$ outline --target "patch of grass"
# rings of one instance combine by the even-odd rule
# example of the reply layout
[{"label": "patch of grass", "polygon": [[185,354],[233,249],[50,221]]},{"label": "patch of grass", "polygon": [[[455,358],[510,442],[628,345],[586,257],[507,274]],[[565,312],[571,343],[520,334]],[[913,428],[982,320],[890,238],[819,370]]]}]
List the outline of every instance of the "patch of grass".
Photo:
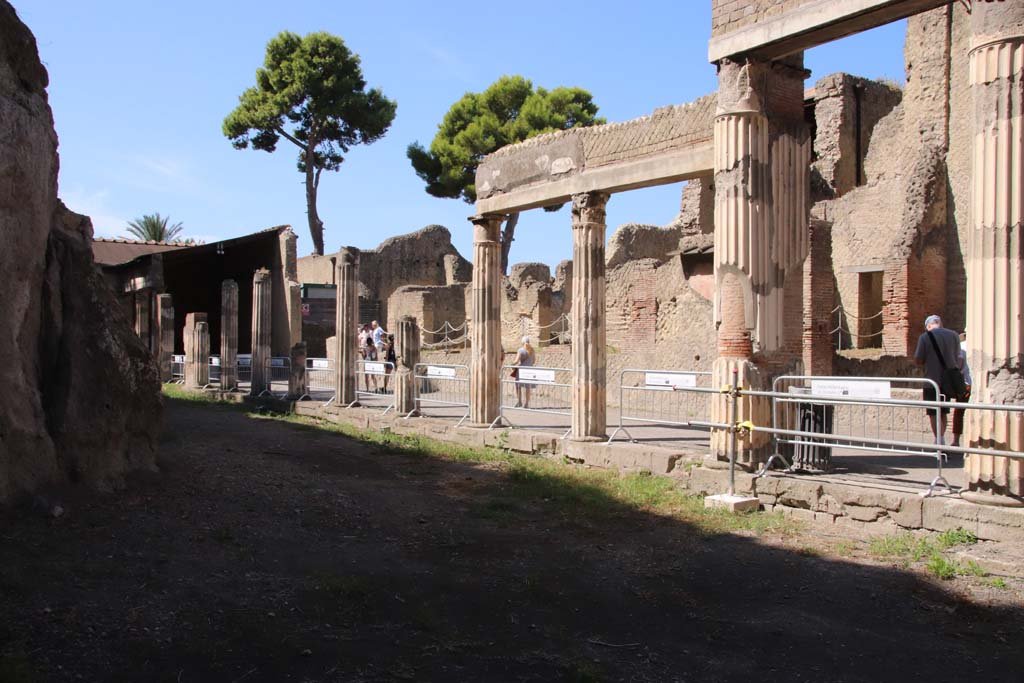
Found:
[{"label": "patch of grass", "polygon": [[248,406],[242,403],[224,400],[214,395],[203,392],[190,390],[185,389],[181,384],[162,384],[162,392],[165,398],[173,400],[198,404],[202,404],[238,410],[249,410]]},{"label": "patch of grass", "polygon": [[840,557],[849,557],[853,555],[855,549],[853,543],[846,541],[842,541],[835,544],[833,548],[833,552]]},{"label": "patch of grass", "polygon": [[1006,581],[1001,577],[996,577],[989,580],[987,584],[991,587],[999,589],[1008,589],[1008,585]]},{"label": "patch of grass", "polygon": [[938,547],[943,550],[960,545],[972,545],[978,543],[978,538],[974,533],[960,528],[953,530],[947,530],[940,533],[935,537],[935,541]]},{"label": "patch of grass", "polygon": [[908,562],[918,562],[933,555],[936,549],[928,537],[917,537],[910,533],[903,533],[898,535],[877,537],[872,539],[869,543],[869,552],[878,557],[898,559]]},{"label": "patch of grass", "polygon": [[[643,473],[622,474],[608,470],[589,469],[578,465],[561,463],[529,455],[511,453],[488,447],[472,447],[440,441],[419,435],[405,435],[358,428],[347,424],[331,422],[303,415],[259,414],[249,412],[250,418],[273,419],[332,432],[376,446],[385,451],[468,464],[492,466],[505,473],[511,485],[509,492],[514,498],[547,506],[565,514],[600,518],[640,510],[684,520],[709,533],[730,532],[746,532],[756,534],[794,532],[800,525],[778,513],[735,515],[721,509],[705,510],[702,497],[684,493],[671,479]],[[511,517],[515,511],[504,503],[495,503],[483,513],[494,518]]]},{"label": "patch of grass", "polygon": [[933,575],[942,580],[948,580],[952,579],[958,575],[958,564],[953,560],[951,560],[940,554],[936,553],[929,558],[926,564],[926,569]]},{"label": "patch of grass", "polygon": [[957,576],[969,576],[982,577],[987,576],[987,572],[973,560],[962,564],[954,559],[946,557],[943,552],[954,547],[973,544],[978,542],[976,535],[963,529],[956,529],[928,536],[918,537],[908,533],[873,538],[869,544],[869,552],[878,557],[901,560],[905,566],[924,561],[926,571],[943,580],[950,580]]}]

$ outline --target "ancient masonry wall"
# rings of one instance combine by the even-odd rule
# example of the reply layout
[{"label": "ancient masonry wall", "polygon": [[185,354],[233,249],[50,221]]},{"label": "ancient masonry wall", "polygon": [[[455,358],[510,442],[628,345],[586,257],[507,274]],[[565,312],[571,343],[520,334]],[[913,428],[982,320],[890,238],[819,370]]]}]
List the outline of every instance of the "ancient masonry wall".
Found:
[{"label": "ancient masonry wall", "polygon": [[[829,76],[816,86],[817,154],[813,187],[819,200],[812,214],[833,223],[833,253],[837,301],[850,316],[848,322],[854,337],[844,339],[844,346],[882,346],[887,354],[903,355],[912,352],[924,318],[929,313],[941,313],[947,326],[960,331],[965,323],[965,273],[963,261],[970,167],[967,113],[971,101],[965,86],[967,70],[958,66],[966,52],[968,14],[962,7],[951,5],[912,17],[908,22],[906,46],[907,84],[899,104],[884,96],[877,86],[866,85],[860,105],[863,118],[867,101],[873,101],[871,117],[888,107],[892,110],[879,120],[870,136],[863,164],[863,177],[850,188],[850,169],[845,157],[850,141],[842,133],[827,145],[836,116],[849,117],[849,89]],[[871,335],[878,329],[877,322],[857,322],[854,316],[873,316],[881,305],[884,334],[858,338],[857,334]],[[872,272],[883,274],[881,298],[866,283]],[[964,140],[954,139],[954,129]]]}]

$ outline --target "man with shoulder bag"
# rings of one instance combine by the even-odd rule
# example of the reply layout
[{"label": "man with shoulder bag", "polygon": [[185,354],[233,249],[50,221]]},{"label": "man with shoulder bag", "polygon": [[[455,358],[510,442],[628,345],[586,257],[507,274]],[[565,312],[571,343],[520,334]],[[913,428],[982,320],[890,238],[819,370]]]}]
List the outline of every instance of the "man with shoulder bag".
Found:
[{"label": "man with shoulder bag", "polygon": [[[923,392],[923,398],[927,401],[966,401],[968,394],[964,378],[959,366],[960,340],[956,333],[943,327],[941,318],[937,315],[930,315],[925,321],[925,332],[920,335],[915,354],[915,362],[925,367],[925,377],[933,381],[939,387],[940,395],[936,397],[934,387],[928,385]],[[948,407],[926,408],[936,444],[945,445],[944,436],[947,424]]]}]

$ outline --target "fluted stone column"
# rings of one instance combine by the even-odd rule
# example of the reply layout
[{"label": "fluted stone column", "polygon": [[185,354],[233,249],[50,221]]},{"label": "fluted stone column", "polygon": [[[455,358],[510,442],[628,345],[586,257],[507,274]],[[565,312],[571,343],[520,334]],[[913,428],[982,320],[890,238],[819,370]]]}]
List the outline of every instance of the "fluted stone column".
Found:
[{"label": "fluted stone column", "polygon": [[356,378],[355,365],[357,358],[359,265],[360,253],[358,249],[346,246],[339,251],[336,264],[336,331],[334,342],[336,403],[343,406],[356,402]]},{"label": "fluted stone column", "polygon": [[253,280],[252,339],[251,395],[256,396],[269,388],[268,366],[271,355],[271,331],[272,321],[271,292],[272,284],[270,271],[266,269],[258,269],[254,274]]},{"label": "fluted stone column", "polygon": [[[973,381],[972,401],[1002,404],[1024,404],[1024,321],[1021,308],[1024,297],[1024,240],[1024,115],[1024,2],[978,2],[972,3],[972,38],[969,59],[969,79],[974,101],[973,151],[971,205],[967,261],[967,341]],[[1024,505],[1024,461],[971,454],[964,458],[968,491],[961,495],[976,502],[1013,505]],[[968,410],[966,416],[967,445],[1024,452],[1024,420],[1012,413],[984,413]]]},{"label": "fluted stone column", "polygon": [[606,438],[607,415],[606,376],[605,246],[606,226],[605,209],[609,194],[598,192],[590,192],[572,196],[573,266],[572,293],[572,339],[571,352],[574,375],[572,401],[571,439],[575,441],[592,441]]},{"label": "fluted stone column", "polygon": [[233,280],[223,280],[221,294],[221,326],[220,357],[221,365],[220,386],[221,390],[235,390],[238,385],[237,358],[238,336],[238,284]]},{"label": "fluted stone column", "polygon": [[503,216],[485,215],[471,218],[474,227],[471,324],[470,331],[471,355],[470,398],[470,424],[479,427],[488,427],[497,418],[500,404],[500,368],[502,362],[500,296],[501,265],[500,256],[500,228]]},{"label": "fluted stone column", "polygon": [[307,350],[307,344],[303,340],[294,344],[290,350],[290,364],[288,398],[296,401],[307,394],[307,376],[306,372]]},{"label": "fluted stone column", "polygon": [[[723,60],[719,65],[718,106],[714,125],[715,163],[715,316],[718,329],[718,354],[712,368],[714,386],[731,385],[735,379],[741,387],[758,389],[767,385],[773,370],[800,365],[800,329],[787,329],[785,306],[786,277],[802,277],[802,265],[808,251],[808,232],[810,139],[802,114],[803,79],[802,55],[798,54],[778,63]],[[751,421],[758,425],[770,425],[770,401],[746,396],[738,401],[736,416],[730,413],[731,398],[723,394],[712,399],[712,419],[717,422]],[[738,440],[737,462],[749,467],[766,460],[770,436],[753,432]],[[711,440],[713,454],[720,460],[728,459],[730,435],[722,429],[714,431]],[[755,350],[767,366],[760,369],[753,361]]]},{"label": "fluted stone column", "polygon": [[189,313],[186,319],[185,337],[186,349],[185,388],[196,389],[209,385],[209,331],[206,313]]},{"label": "fluted stone column", "polygon": [[297,235],[290,229],[279,233],[279,253],[284,283],[285,309],[287,317],[288,335],[290,341],[289,348],[302,340],[301,285],[298,281],[297,268]]},{"label": "fluted stone column", "polygon": [[171,364],[171,359],[174,352],[175,324],[175,315],[172,294],[161,294],[157,296],[158,311],[155,317],[158,327],[158,364],[161,380],[168,383],[172,379]]},{"label": "fluted stone column", "polygon": [[414,368],[416,364],[420,362],[420,331],[415,317],[406,315],[399,318],[396,337],[397,349],[397,365],[395,372],[396,411],[402,415],[407,415],[415,409],[415,391]]}]

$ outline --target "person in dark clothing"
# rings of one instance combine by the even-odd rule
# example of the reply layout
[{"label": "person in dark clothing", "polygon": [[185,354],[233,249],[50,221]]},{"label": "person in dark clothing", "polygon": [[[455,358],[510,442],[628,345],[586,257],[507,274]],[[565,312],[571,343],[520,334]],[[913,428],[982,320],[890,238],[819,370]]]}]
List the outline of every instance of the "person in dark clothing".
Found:
[{"label": "person in dark clothing", "polygon": [[397,358],[395,347],[395,339],[393,334],[387,334],[385,347],[384,360],[386,362],[385,369],[385,375],[383,379],[383,388],[382,393],[387,393],[389,380],[396,366]]},{"label": "person in dark clothing", "polygon": [[[942,391],[944,369],[948,367],[959,368],[960,346],[959,336],[954,332],[943,327],[941,318],[937,315],[930,315],[925,321],[925,332],[919,337],[915,354],[915,363],[925,367],[925,377],[933,381]],[[935,439],[936,444],[945,445],[944,436],[946,430],[949,408],[943,407],[938,411],[933,408],[926,409]],[[943,395],[936,396],[935,387],[929,386],[923,390],[923,398],[927,401],[949,401],[951,397]]]}]

